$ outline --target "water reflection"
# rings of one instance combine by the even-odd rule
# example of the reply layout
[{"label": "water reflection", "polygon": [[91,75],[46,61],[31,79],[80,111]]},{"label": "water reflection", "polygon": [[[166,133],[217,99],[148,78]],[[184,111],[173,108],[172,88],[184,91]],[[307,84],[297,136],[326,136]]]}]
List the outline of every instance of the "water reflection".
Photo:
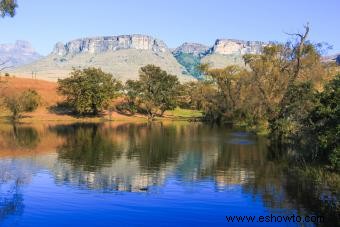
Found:
[{"label": "water reflection", "polygon": [[[216,192],[225,191],[234,186],[240,186],[244,195],[252,195],[254,199],[261,197],[263,204],[273,212],[290,214],[294,212],[303,215],[313,214],[324,215],[330,223],[339,223],[339,195],[324,188],[313,186],[313,182],[294,176],[287,175],[287,163],[276,160],[271,152],[267,150],[268,144],[267,139],[242,132],[235,132],[226,128],[198,123],[148,123],[133,124],[113,123],[111,124],[87,124],[53,125],[34,127],[26,126],[2,126],[0,130],[0,144],[1,186],[2,192],[0,202],[0,220],[10,213],[18,215],[23,212],[25,201],[25,195],[21,190],[22,186],[29,183],[31,178],[34,174],[34,168],[46,170],[53,176],[56,186],[61,185],[75,189],[111,192],[115,191],[153,193],[153,188],[161,188],[165,186],[168,179],[174,179],[181,184],[190,184],[199,189],[199,182],[211,182],[214,186]],[[9,192],[6,196],[3,191]]]},{"label": "water reflection", "polygon": [[[21,215],[24,210],[24,201],[22,191],[22,186],[30,182],[31,177],[29,172],[27,172],[28,168],[24,163],[15,161],[15,160],[8,159],[1,161],[0,176],[0,221],[12,215]],[[15,164],[16,168],[13,168],[13,164]]]}]

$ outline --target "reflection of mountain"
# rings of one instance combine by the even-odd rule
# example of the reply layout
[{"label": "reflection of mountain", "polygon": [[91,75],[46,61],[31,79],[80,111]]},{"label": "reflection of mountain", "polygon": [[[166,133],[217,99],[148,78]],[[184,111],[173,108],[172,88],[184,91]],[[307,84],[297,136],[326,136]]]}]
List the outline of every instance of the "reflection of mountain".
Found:
[{"label": "reflection of mountain", "polygon": [[37,160],[40,164],[47,166],[52,169],[58,182],[63,181],[92,188],[107,190],[122,190],[133,191],[146,190],[149,186],[162,184],[173,171],[180,178],[186,181],[195,181],[213,176],[219,188],[231,184],[242,184],[252,179],[254,175],[254,167],[263,161],[264,155],[259,150],[265,151],[263,142],[259,141],[256,145],[245,146],[238,144],[229,144],[232,134],[221,135],[221,131],[199,124],[187,124],[183,125],[155,123],[156,124],[127,124],[112,128],[107,125],[87,124],[77,124],[69,126],[61,126],[51,127],[51,131],[64,139],[64,144],[57,147],[57,156],[48,161],[45,157]]},{"label": "reflection of mountain", "polygon": [[[167,182],[174,179],[177,187],[181,187],[187,183],[194,184],[202,182],[210,182],[216,191],[228,190],[229,186],[238,186],[243,194],[259,198],[273,214],[279,210],[292,211],[301,215],[312,214],[323,215],[332,221],[336,221],[338,195],[330,192],[328,188],[312,183],[310,179],[292,175],[287,176],[285,169],[287,165],[282,160],[278,162],[271,159],[272,155],[267,149],[266,139],[244,133],[235,133],[225,128],[197,123],[158,123],[148,124],[144,123],[136,124],[80,124],[51,126],[47,128],[31,128],[27,126],[0,128],[0,151],[12,149],[15,153],[14,157],[20,156],[23,146],[29,147],[25,155],[32,155],[26,162],[27,166],[20,166],[16,161],[15,168],[23,171],[13,175],[22,176],[20,173],[34,174],[31,166],[48,171],[55,180],[56,184],[83,190],[116,191],[126,191],[130,192],[147,191],[154,186],[167,188]],[[7,155],[2,155],[0,161],[2,167],[9,156],[7,150]],[[12,196],[12,201],[17,202],[19,209],[22,203],[19,197]],[[18,143],[18,136],[12,136],[19,132],[22,143]]]}]

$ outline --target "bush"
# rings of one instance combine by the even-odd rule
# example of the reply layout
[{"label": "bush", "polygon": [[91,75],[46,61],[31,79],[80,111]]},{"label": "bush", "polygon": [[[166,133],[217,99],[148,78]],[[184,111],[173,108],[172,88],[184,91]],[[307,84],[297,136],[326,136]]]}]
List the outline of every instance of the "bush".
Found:
[{"label": "bush", "polygon": [[32,112],[37,109],[40,103],[40,95],[34,90],[29,89],[29,90],[22,92],[20,95],[16,96],[11,96],[6,98],[5,101],[6,106],[12,114],[13,121],[19,118],[20,118],[22,113],[25,112]]}]

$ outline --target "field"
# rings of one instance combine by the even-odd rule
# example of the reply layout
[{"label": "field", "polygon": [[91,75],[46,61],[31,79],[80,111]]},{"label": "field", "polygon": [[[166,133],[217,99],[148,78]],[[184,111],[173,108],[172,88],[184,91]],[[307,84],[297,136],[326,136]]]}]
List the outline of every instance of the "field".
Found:
[{"label": "field", "polygon": [[[27,122],[25,123],[44,121],[72,121],[79,122],[77,121],[96,122],[108,120],[117,121],[130,121],[134,122],[139,121],[146,121],[147,119],[145,116],[137,114],[133,116],[129,116],[113,112],[112,113],[104,112],[101,117],[87,117],[77,118],[79,117],[64,114],[60,114],[50,111],[50,107],[65,99],[57,93],[57,83],[43,80],[14,77],[5,77],[1,77],[0,91],[1,99],[9,95],[15,95],[29,89],[35,89],[42,98],[40,107],[35,111],[31,113],[27,113],[23,114],[23,118],[20,119],[20,122]],[[165,112],[164,117],[157,120],[187,120],[191,118],[196,118],[201,116],[201,112],[192,110],[185,110],[177,108],[176,110]],[[2,103],[3,100],[0,100],[1,104],[0,109],[0,121],[8,121],[10,114],[6,109]]]}]

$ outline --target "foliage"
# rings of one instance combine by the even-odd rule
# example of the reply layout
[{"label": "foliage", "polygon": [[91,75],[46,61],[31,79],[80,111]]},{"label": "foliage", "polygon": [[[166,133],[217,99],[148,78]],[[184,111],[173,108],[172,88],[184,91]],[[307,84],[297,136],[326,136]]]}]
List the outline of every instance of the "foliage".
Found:
[{"label": "foliage", "polygon": [[191,54],[187,53],[179,53],[175,55],[176,60],[186,69],[186,71],[194,77],[198,79],[203,79],[201,71],[197,68],[200,64],[201,57]]},{"label": "foliage", "polygon": [[309,126],[312,130],[313,134],[317,136],[319,147],[320,158],[328,159],[332,167],[340,172],[340,75],[337,75],[325,88],[325,90],[319,94],[319,102],[317,106],[312,110],[308,119],[310,124]]},{"label": "foliage", "polygon": [[37,109],[40,103],[41,98],[39,94],[34,90],[29,89],[29,90],[23,92],[18,96],[12,96],[6,97],[5,102],[6,105],[9,110],[12,114],[13,121],[19,118],[20,118],[22,113],[25,112],[32,112]]},{"label": "foliage", "polygon": [[0,3],[0,11],[1,17],[5,17],[8,16],[12,17],[14,16],[16,12],[15,11],[18,6],[16,0],[1,0]]},{"label": "foliage", "polygon": [[117,80],[113,79],[111,74],[103,72],[101,69],[93,68],[88,68],[81,70],[75,70],[71,73],[71,77],[64,79],[58,80],[58,90],[59,94],[66,96],[66,102],[70,104],[78,114],[87,114],[91,113],[96,116],[108,103],[111,99],[117,96],[121,87],[121,83]]},{"label": "foliage", "polygon": [[126,82],[125,89],[127,95],[130,102],[135,106],[145,111],[149,118],[152,119],[156,116],[162,116],[165,111],[174,109],[177,105],[177,98],[179,94],[179,82],[176,76],[168,74],[167,72],[163,70],[159,67],[152,65],[146,65],[140,69],[139,80],[135,81],[130,80]]},{"label": "foliage", "polygon": [[298,132],[302,130],[305,125],[305,120],[308,116],[310,112],[314,109],[317,104],[316,90],[313,87],[311,82],[307,81],[295,85],[295,84],[288,88],[286,98],[281,102],[282,107],[279,111],[278,115],[270,121],[271,132],[277,136],[280,140],[287,139],[291,139],[291,137],[295,137]]}]

